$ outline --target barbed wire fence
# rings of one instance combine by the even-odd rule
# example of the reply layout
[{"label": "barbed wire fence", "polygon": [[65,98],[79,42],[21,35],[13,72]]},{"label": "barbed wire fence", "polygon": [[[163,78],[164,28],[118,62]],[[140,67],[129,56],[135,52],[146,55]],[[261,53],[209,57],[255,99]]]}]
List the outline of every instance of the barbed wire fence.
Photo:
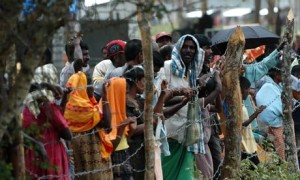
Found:
[{"label": "barbed wire fence", "polygon": [[[107,171],[115,167],[119,167],[124,165],[131,160],[131,158],[135,156],[141,150],[145,143],[141,143],[134,153],[130,154],[128,158],[124,161],[122,163],[118,164],[111,165],[111,166],[104,169],[94,169],[89,171],[77,172],[75,174],[76,177],[91,174]],[[184,123],[187,124],[180,127],[175,131],[167,134],[167,138],[171,138],[178,135],[178,134],[186,129],[194,123],[203,123],[208,120],[209,120],[217,114],[218,113],[211,113],[209,117],[201,119],[202,120],[189,122],[187,121]],[[70,175],[67,174],[57,175],[52,175],[40,176],[37,174],[35,174],[26,168],[26,172],[30,175],[38,179],[62,178]],[[95,129],[90,132],[85,133],[77,135],[76,135],[72,138],[74,139],[95,134],[99,132],[100,131]],[[51,142],[43,143],[33,138],[29,138],[30,136],[24,132],[23,133],[25,138],[26,138],[35,143],[38,143],[43,145],[44,146],[50,143],[54,143],[55,142]],[[217,170],[213,176],[213,177],[210,178],[216,177],[217,174],[220,178],[221,173],[222,172],[218,173],[220,171],[223,164],[223,160],[222,158],[220,165],[216,168]],[[218,125],[225,125],[227,124],[226,120],[225,122],[221,122],[211,123],[208,125],[212,127]],[[293,111],[300,107],[300,101],[295,101],[299,104],[293,108]],[[268,106],[270,106],[276,99],[280,97],[281,96],[276,96],[276,98],[269,103]],[[134,172],[144,172],[145,170],[146,169],[140,170],[133,169]],[[121,124],[110,128],[117,128],[123,125],[121,125]],[[276,155],[276,148],[274,152],[268,152],[266,153],[275,153]],[[143,112],[142,111],[139,116],[143,116]],[[157,139],[160,140],[166,137],[161,137],[163,138]],[[263,152],[264,154],[261,155],[265,155],[266,152]],[[260,155],[259,153],[256,155]],[[251,157],[251,156],[247,158],[247,159]]]}]

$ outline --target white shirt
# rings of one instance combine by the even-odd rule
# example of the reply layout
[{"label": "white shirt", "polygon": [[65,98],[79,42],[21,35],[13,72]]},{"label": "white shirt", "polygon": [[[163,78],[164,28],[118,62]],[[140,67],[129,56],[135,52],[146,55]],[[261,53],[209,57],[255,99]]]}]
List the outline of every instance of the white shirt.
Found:
[{"label": "white shirt", "polygon": [[94,69],[92,79],[93,77],[93,81],[99,81],[99,82],[103,80],[106,75],[107,74],[108,74],[113,70],[116,68],[113,64],[110,59],[105,59],[107,60],[104,60],[100,62],[96,65]]},{"label": "white shirt", "polygon": [[[187,120],[187,114],[188,106],[186,103],[186,105],[181,108],[181,109],[177,111],[177,113],[172,116],[167,120],[165,121],[165,125],[167,129],[167,132],[170,132],[170,137],[174,139],[178,140],[179,144],[183,142],[184,134],[184,128],[182,128],[185,124]],[[174,75],[171,71],[171,60],[167,60],[169,61],[165,61],[164,68],[165,77],[168,82],[169,89],[178,88],[183,88],[190,87],[189,84],[188,78],[181,78],[177,76]]]}]

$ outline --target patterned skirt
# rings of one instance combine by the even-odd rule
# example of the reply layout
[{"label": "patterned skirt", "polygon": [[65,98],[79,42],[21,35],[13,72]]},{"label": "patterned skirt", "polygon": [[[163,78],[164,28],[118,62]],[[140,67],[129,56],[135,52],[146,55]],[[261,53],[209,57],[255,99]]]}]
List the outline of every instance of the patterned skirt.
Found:
[{"label": "patterned skirt", "polygon": [[111,159],[107,159],[105,160],[101,158],[101,153],[100,149],[101,143],[98,133],[86,135],[93,130],[82,133],[73,133],[73,137],[74,137],[71,141],[71,147],[73,150],[74,161],[75,167],[75,179],[93,180],[97,179],[106,180],[112,180],[113,176],[111,166]]}]

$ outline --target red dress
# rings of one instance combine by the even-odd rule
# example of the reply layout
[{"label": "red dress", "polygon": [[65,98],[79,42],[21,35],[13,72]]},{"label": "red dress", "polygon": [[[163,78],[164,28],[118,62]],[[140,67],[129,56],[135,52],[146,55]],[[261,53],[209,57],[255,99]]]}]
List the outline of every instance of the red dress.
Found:
[{"label": "red dress", "polygon": [[[55,179],[69,179],[68,161],[65,148],[63,144],[60,140],[62,130],[68,127],[67,123],[61,111],[60,107],[53,103],[49,103],[40,108],[40,113],[36,119],[26,106],[23,112],[23,126],[26,130],[29,130],[30,136],[44,144],[45,149],[49,160],[46,166],[47,167],[43,167],[47,161],[44,160],[41,155],[38,155],[37,151],[32,147],[26,148],[25,154],[25,158],[26,172],[32,179],[37,179],[43,176],[46,177],[43,179],[51,179],[52,177]],[[46,112],[49,114],[47,119]],[[38,131],[34,130],[38,127]],[[32,141],[31,144],[36,145]]]}]

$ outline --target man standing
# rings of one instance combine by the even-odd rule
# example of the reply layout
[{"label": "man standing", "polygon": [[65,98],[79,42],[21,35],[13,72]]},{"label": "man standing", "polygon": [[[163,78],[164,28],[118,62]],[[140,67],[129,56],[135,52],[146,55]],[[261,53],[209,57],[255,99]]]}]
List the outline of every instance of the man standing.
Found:
[{"label": "man standing", "polygon": [[125,48],[125,55],[126,63],[121,67],[115,69],[111,72],[110,72],[106,78],[107,79],[109,79],[113,77],[117,77],[122,76],[129,66],[133,66],[142,64],[143,60],[142,48],[142,44],[141,40],[137,39],[132,39],[127,42]]},{"label": "man standing", "polygon": [[262,121],[266,125],[268,126],[268,137],[273,141],[274,147],[278,153],[282,160],[285,160],[285,148],[283,136],[283,120],[282,103],[281,98],[282,88],[281,84],[282,80],[281,75],[281,65],[280,63],[274,68],[270,69],[266,78],[266,82],[256,94],[256,98],[257,106],[266,106],[266,109],[262,113],[258,115],[258,119]]},{"label": "man standing", "polygon": [[95,67],[93,73],[93,83],[95,88],[95,92],[96,96],[100,94],[100,89],[102,88],[98,88],[100,82],[104,80],[105,76],[115,69],[124,65],[126,61],[125,60],[125,54],[124,56],[126,42],[121,40],[113,40],[107,44],[105,48],[106,50],[107,56],[109,59],[99,62]]},{"label": "man standing", "polygon": [[87,77],[90,77],[90,68],[88,62],[90,60],[89,49],[86,43],[83,42],[80,37],[77,37],[72,44],[67,44],[66,47],[66,52],[68,57],[68,61],[66,65],[62,70],[60,74],[60,86],[64,88],[69,78],[75,73],[73,65],[74,64],[74,60],[78,59],[82,59],[83,63],[83,72],[86,73]]},{"label": "man standing", "polygon": [[107,56],[109,59],[99,62],[95,67],[93,73],[93,81],[101,81],[104,79],[105,75],[109,73],[116,68],[123,66],[126,63],[124,54],[125,52],[125,48],[126,42],[121,40],[113,40],[107,44],[105,48],[107,53]]},{"label": "man standing", "polygon": [[[167,80],[170,88],[190,88],[186,91],[185,96],[181,96],[183,100],[187,98],[189,99],[193,96],[193,91],[191,88],[196,88],[196,84],[197,78],[200,73],[202,69],[204,58],[204,51],[200,48],[196,39],[191,35],[184,35],[179,39],[174,48],[172,54],[171,60],[165,62],[164,68],[166,80]],[[194,173],[194,156],[192,152],[188,152],[186,146],[182,143],[184,143],[184,131],[187,124],[187,114],[188,108],[187,103],[175,114],[168,119],[165,123],[168,132],[172,133],[167,135],[170,137],[169,143],[171,152],[171,156],[163,157],[162,158],[163,175],[165,180],[172,179],[187,179],[185,180],[193,179]],[[199,153],[205,153],[204,144],[199,143],[200,145],[197,149]],[[200,131],[202,128],[202,124],[200,124]],[[202,141],[204,137],[202,130]]]}]

